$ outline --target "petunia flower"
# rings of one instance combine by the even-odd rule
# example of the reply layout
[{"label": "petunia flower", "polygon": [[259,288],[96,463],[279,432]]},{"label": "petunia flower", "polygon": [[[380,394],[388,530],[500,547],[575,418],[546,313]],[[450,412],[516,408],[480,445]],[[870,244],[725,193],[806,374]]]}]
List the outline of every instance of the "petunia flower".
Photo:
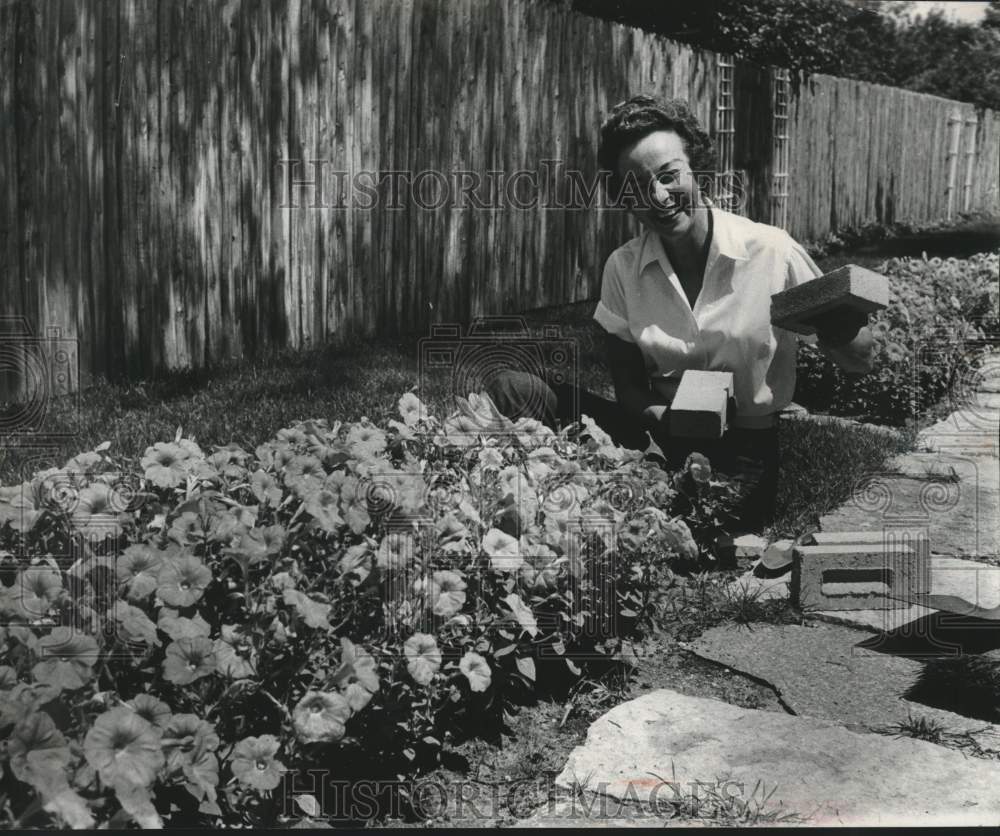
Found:
[{"label": "petunia flower", "polygon": [[492,528],[484,536],[482,542],[482,553],[490,557],[491,565],[494,569],[504,571],[515,571],[523,562],[523,558],[519,555],[519,541],[497,528]]},{"label": "petunia flower", "polygon": [[669,544],[677,553],[682,558],[689,560],[697,558],[699,550],[688,526],[681,517],[666,520],[661,526],[661,532]]},{"label": "petunia flower", "polygon": [[694,452],[688,456],[684,466],[685,470],[697,484],[707,484],[711,478],[712,472],[712,468],[709,459],[701,453]]},{"label": "petunia flower", "polygon": [[157,628],[175,640],[183,638],[208,637],[211,627],[199,613],[195,613],[191,618],[179,616],[177,610],[164,606],[159,609],[157,621]]},{"label": "petunia flower", "polygon": [[195,511],[188,510],[181,513],[173,520],[167,533],[169,538],[175,543],[181,546],[200,542],[208,538],[209,532],[200,514]]},{"label": "petunia flower", "polygon": [[284,588],[283,593],[283,601],[293,607],[309,628],[330,628],[328,616],[331,610],[331,605],[317,600],[294,588]]},{"label": "petunia flower", "polygon": [[420,633],[416,633],[404,643],[404,652],[407,662],[407,668],[410,675],[418,684],[425,686],[429,684],[441,666],[442,660],[442,655],[435,638],[431,635]]},{"label": "petunia flower", "polygon": [[491,670],[488,663],[480,654],[470,651],[465,654],[460,661],[459,666],[461,671],[469,681],[470,687],[473,692],[485,692],[491,684]]},{"label": "petunia flower", "polygon": [[467,586],[461,575],[452,570],[434,571],[431,578],[421,578],[414,582],[414,592],[424,595],[426,606],[430,608],[435,615],[446,617],[451,617],[460,611],[465,603]]},{"label": "petunia flower", "polygon": [[312,484],[322,484],[326,478],[327,474],[322,462],[318,457],[307,454],[301,454],[296,456],[284,467],[284,480],[286,485],[292,488],[297,488]]},{"label": "petunia flower", "polygon": [[179,714],[173,716],[163,733],[162,744],[166,758],[167,773],[180,773],[201,792],[199,797],[214,800],[216,787],[219,781],[219,762],[214,752],[220,746],[220,740],[213,726],[194,714]]},{"label": "petunia flower", "polygon": [[471,548],[467,539],[470,533],[466,525],[459,520],[454,513],[448,512],[439,519],[435,525],[438,541],[438,546],[443,552],[453,554],[461,554],[468,553]]},{"label": "petunia flower", "polygon": [[167,605],[173,607],[187,607],[200,600],[212,578],[212,571],[195,555],[186,555],[166,562],[158,574],[157,596]]},{"label": "petunia flower", "polygon": [[494,447],[484,447],[478,452],[477,456],[480,466],[483,470],[494,469],[498,470],[504,466],[504,462],[502,454]]},{"label": "petunia flower", "polygon": [[555,435],[551,429],[537,419],[523,417],[514,422],[513,430],[520,444],[527,448],[551,442]]},{"label": "petunia flower", "polygon": [[174,641],[167,647],[162,665],[163,677],[168,681],[178,685],[184,685],[215,672],[217,668],[217,659],[212,641],[204,636],[193,638],[181,638]]},{"label": "petunia flower", "polygon": [[80,474],[71,474],[60,468],[50,468],[35,474],[32,484],[40,506],[44,506],[58,513],[73,515],[79,506],[80,491],[85,481]]},{"label": "petunia flower", "polygon": [[15,777],[24,782],[33,784],[54,782],[54,777],[68,765],[72,757],[65,738],[59,730],[49,714],[44,711],[33,710],[21,718],[15,725],[7,742],[7,754],[10,759],[10,767]]},{"label": "petunia flower", "polygon": [[26,532],[31,530],[35,523],[42,516],[42,511],[36,503],[34,491],[31,482],[25,482],[21,484],[5,487],[0,485],[0,527],[9,524],[16,532]]},{"label": "petunia flower", "polygon": [[311,495],[305,504],[305,511],[313,517],[320,528],[329,533],[337,533],[345,523],[340,513],[340,498],[338,493],[326,488],[322,488]]},{"label": "petunia flower", "polygon": [[163,552],[146,544],[135,544],[126,548],[116,561],[116,576],[119,583],[126,585],[128,600],[139,601],[155,591],[159,583],[158,575],[163,564]]},{"label": "petunia flower", "polygon": [[223,463],[235,462],[241,464],[245,463],[250,456],[244,449],[234,442],[231,442],[224,446],[215,446],[213,452],[207,459],[216,465]]},{"label": "petunia flower", "polygon": [[251,677],[257,673],[253,662],[243,654],[252,653],[252,647],[245,634],[242,625],[225,625],[221,627],[221,637],[214,640],[214,646],[219,674],[233,680]]},{"label": "petunia flower", "polygon": [[293,712],[293,725],[297,739],[303,743],[326,742],[337,742],[344,736],[346,722],[351,718],[351,708],[347,700],[337,692],[309,691],[296,706]]},{"label": "petunia flower", "polygon": [[65,465],[63,469],[68,473],[90,477],[107,469],[108,466],[103,456],[99,453],[95,451],[88,451],[79,454],[70,459]]},{"label": "petunia flower", "polygon": [[283,526],[277,524],[272,526],[262,527],[257,527],[241,530],[234,538],[230,547],[224,549],[223,553],[233,556],[245,571],[250,567],[258,563],[265,562],[280,552],[285,542],[286,532]]},{"label": "petunia flower", "polygon": [[286,769],[283,763],[275,758],[281,742],[275,736],[267,734],[256,737],[246,737],[235,745],[230,761],[230,767],[234,776],[240,784],[259,790],[268,791],[276,788],[280,784],[282,774]]},{"label": "petunia flower", "polygon": [[140,464],[144,471],[145,478],[157,486],[163,488],[173,488],[185,482],[190,471],[189,461],[192,457],[192,450],[187,446],[180,443],[168,442],[159,442],[147,448]]},{"label": "petunia flower", "polygon": [[346,440],[352,455],[359,459],[373,459],[385,450],[387,442],[386,434],[376,427],[369,424],[361,423],[353,426],[348,433]]},{"label": "petunia flower", "polygon": [[532,538],[538,534],[534,532],[532,536],[522,535],[519,541],[519,553],[523,559],[534,568],[538,568],[547,565],[558,556],[547,544],[541,542],[537,542]]},{"label": "petunia flower", "polygon": [[42,618],[59,598],[63,588],[61,573],[49,566],[34,565],[17,574],[12,592],[23,616],[30,620]]},{"label": "petunia flower", "polygon": [[556,487],[545,496],[541,509],[547,520],[565,521],[580,516],[589,499],[587,488],[575,482],[569,482]]},{"label": "petunia flower", "polygon": [[102,482],[95,482],[80,491],[78,504],[71,518],[74,528],[90,538],[113,536],[118,537],[123,531],[122,523],[128,518],[123,512],[123,502],[114,489]]},{"label": "petunia flower", "polygon": [[140,694],[125,703],[135,711],[137,715],[144,719],[152,725],[160,729],[164,728],[172,715],[170,706],[150,694]]},{"label": "petunia flower", "polygon": [[382,539],[377,554],[377,565],[383,569],[399,569],[409,567],[413,562],[416,555],[416,544],[414,536],[407,532],[390,531]]},{"label": "petunia flower", "polygon": [[0,665],[0,691],[7,691],[19,683],[17,673],[13,667],[6,665]]},{"label": "petunia flower", "polygon": [[366,543],[349,546],[344,555],[338,563],[338,570],[341,576],[350,576],[351,583],[358,584],[364,581],[371,572],[374,566],[374,554],[370,546]]},{"label": "petunia flower", "polygon": [[282,500],[282,488],[274,476],[259,468],[250,476],[250,488],[257,500],[262,504],[266,503],[276,507]]},{"label": "petunia flower", "polygon": [[407,392],[398,400],[398,409],[404,424],[408,427],[413,427],[419,422],[427,419],[428,413],[427,408],[417,396],[411,392]]},{"label": "petunia flower", "polygon": [[213,753],[220,746],[220,739],[213,725],[194,714],[187,713],[173,715],[163,730],[161,744],[165,752],[168,771],[175,772],[199,766],[207,773],[211,773],[213,764],[217,782],[217,762],[213,756],[206,759],[205,755]]},{"label": "petunia flower", "polygon": [[120,784],[148,787],[152,785],[165,761],[161,746],[161,732],[130,708],[120,706],[111,709],[97,717],[84,740],[84,753],[88,762],[106,784],[114,786]]},{"label": "petunia flower", "polygon": [[348,475],[340,485],[340,493],[341,513],[344,520],[354,534],[361,534],[367,529],[371,522],[365,492],[362,487],[362,483],[356,475]]},{"label": "petunia flower", "polygon": [[92,678],[92,669],[98,658],[98,646],[95,639],[65,626],[55,628],[47,635],[38,640],[36,651],[41,659],[31,670],[35,681],[61,689],[71,690],[85,686]]},{"label": "petunia flower", "polygon": [[293,426],[283,428],[278,431],[276,435],[277,440],[295,447],[305,446],[309,441],[309,435],[301,425],[298,424]]},{"label": "petunia flower", "polygon": [[380,682],[375,659],[362,647],[354,644],[344,636],[341,640],[342,647],[341,664],[332,678],[354,712],[360,711],[366,706],[380,686]]},{"label": "petunia flower", "polygon": [[107,612],[107,619],[117,622],[117,637],[127,643],[145,643],[149,645],[160,645],[160,640],[157,634],[157,626],[150,619],[144,610],[126,602],[114,599],[112,606]]}]

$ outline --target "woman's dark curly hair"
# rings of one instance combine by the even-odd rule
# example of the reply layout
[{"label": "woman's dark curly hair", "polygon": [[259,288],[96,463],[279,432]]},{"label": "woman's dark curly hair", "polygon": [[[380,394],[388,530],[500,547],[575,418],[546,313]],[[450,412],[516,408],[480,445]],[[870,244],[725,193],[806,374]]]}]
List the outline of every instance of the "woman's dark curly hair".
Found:
[{"label": "woman's dark curly hair", "polygon": [[693,171],[715,171],[716,157],[714,144],[684,100],[671,100],[661,101],[650,95],[637,95],[614,106],[611,113],[601,126],[598,159],[601,168],[612,172],[618,178],[618,160],[623,150],[654,131],[667,130],[675,132],[682,140]]}]

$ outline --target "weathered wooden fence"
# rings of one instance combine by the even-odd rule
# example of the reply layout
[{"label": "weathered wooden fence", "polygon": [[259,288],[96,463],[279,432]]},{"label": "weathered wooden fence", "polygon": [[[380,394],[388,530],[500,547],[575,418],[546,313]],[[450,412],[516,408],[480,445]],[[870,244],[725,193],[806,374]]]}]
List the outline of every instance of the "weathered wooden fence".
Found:
[{"label": "weathered wooden fence", "polygon": [[[9,0],[0,3],[0,333],[8,345],[53,326],[78,358],[84,384],[94,374],[142,376],[163,368],[196,367],[279,347],[300,347],[367,334],[415,333],[431,323],[596,298],[604,259],[634,228],[627,218],[598,206],[569,206],[571,169],[585,187],[596,181],[596,130],[608,106],[641,89],[688,99],[709,129],[727,131],[728,165],[743,174],[743,211],[760,220],[781,221],[801,240],[819,239],[837,227],[878,220],[926,220],[964,209],[998,210],[1000,117],[931,96],[820,76],[788,89],[773,71],[735,61],[722,107],[718,56],[532,0]],[[19,388],[16,362],[0,358],[0,391]],[[77,387],[74,357],[59,368],[69,377],[49,387]],[[787,118],[775,118],[774,96],[788,96]]]}]

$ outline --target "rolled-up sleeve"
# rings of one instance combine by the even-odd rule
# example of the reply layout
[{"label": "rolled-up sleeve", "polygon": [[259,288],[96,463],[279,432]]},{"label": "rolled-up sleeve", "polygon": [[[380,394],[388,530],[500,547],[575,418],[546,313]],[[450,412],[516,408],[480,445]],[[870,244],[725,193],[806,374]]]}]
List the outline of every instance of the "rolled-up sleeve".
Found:
[{"label": "rolled-up sleeve", "polygon": [[[822,276],[823,272],[800,244],[789,236],[789,248],[787,258],[787,266],[784,289],[790,289]],[[796,335],[800,341],[812,345],[816,343],[816,335]]]},{"label": "rolled-up sleeve", "polygon": [[624,291],[617,257],[617,253],[612,253],[605,264],[602,281],[601,297],[594,314],[594,319],[609,333],[627,342],[634,343],[635,341],[629,329]]},{"label": "rolled-up sleeve", "polygon": [[790,246],[787,258],[787,269],[785,289],[789,289],[800,285],[815,278],[822,277],[823,273],[801,245],[789,237]]}]

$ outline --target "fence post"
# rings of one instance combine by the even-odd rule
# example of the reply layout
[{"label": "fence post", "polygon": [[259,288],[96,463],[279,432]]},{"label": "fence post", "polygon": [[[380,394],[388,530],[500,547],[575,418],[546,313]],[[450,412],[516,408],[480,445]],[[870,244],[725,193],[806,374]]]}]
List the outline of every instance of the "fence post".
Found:
[{"label": "fence post", "polygon": [[966,159],[966,169],[963,187],[963,211],[968,212],[971,207],[973,176],[976,153],[976,131],[978,122],[977,117],[973,115],[965,119],[965,128],[967,136],[967,142],[965,155]]},{"label": "fence post", "polygon": [[963,119],[958,111],[953,111],[948,120],[950,135],[950,142],[947,158],[948,170],[947,199],[946,218],[951,219],[954,213],[955,191],[957,172],[957,163]]},{"label": "fence post", "polygon": [[718,169],[715,180],[715,202],[725,211],[736,211],[737,207],[733,205],[733,191],[732,187],[734,152],[734,62],[730,56],[719,54],[717,58],[718,73],[717,78],[716,123],[715,137],[718,156]]},{"label": "fence post", "polygon": [[773,96],[772,103],[773,125],[773,143],[771,189],[771,224],[786,229],[787,221],[789,146],[788,121],[789,87],[789,71],[784,68],[774,68],[773,73]]}]

